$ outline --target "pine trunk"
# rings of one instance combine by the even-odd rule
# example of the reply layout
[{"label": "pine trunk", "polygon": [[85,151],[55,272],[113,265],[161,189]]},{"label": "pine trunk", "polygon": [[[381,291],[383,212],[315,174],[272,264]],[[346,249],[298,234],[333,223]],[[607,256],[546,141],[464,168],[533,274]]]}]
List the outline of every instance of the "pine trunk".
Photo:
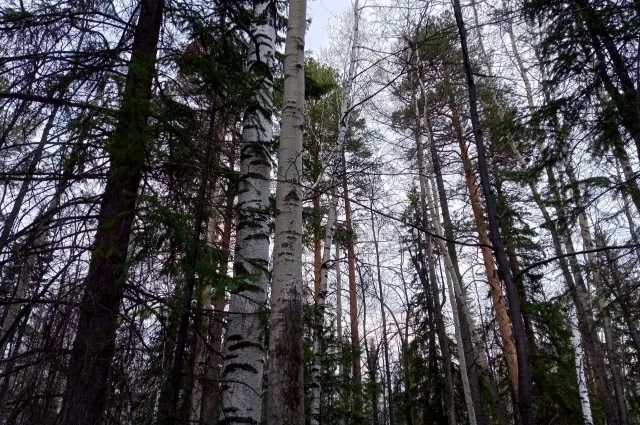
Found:
[{"label": "pine trunk", "polygon": [[501,337],[503,354],[504,354],[508,372],[514,391],[517,396],[518,380],[518,373],[516,353],[510,320],[500,282],[498,278],[486,224],[484,209],[480,200],[479,187],[476,180],[473,166],[469,157],[467,145],[462,134],[457,108],[453,102],[451,106],[454,130],[459,143],[461,156],[464,168],[465,180],[476,225],[482,258],[489,286],[492,303],[498,325],[498,331]]},{"label": "pine trunk", "polygon": [[467,43],[467,37],[461,9],[460,0],[453,0],[454,12],[460,36],[463,58],[468,85],[471,120],[475,139],[478,159],[478,170],[485,200],[491,241],[498,265],[498,272],[505,285],[512,322],[514,339],[518,363],[518,406],[522,425],[534,425],[535,421],[533,409],[531,374],[531,367],[528,344],[526,336],[517,285],[512,276],[507,255],[500,231],[500,221],[494,196],[492,192],[489,172],[490,168],[487,161],[481,124],[478,112],[475,78],[471,68]]}]

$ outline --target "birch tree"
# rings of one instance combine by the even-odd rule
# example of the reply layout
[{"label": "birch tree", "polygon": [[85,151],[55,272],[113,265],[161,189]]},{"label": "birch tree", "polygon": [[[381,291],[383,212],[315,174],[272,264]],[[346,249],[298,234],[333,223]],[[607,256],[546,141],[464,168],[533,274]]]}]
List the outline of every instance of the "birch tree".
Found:
[{"label": "birch tree", "polygon": [[284,69],[284,85],[280,143],[278,154],[278,163],[272,285],[269,320],[269,360],[268,397],[266,418],[268,425],[297,425],[304,423],[302,343],[303,339],[302,319],[303,307],[302,260],[302,189],[300,185],[302,174],[302,144],[304,125],[304,53],[307,5],[306,0],[294,0],[289,3],[289,14],[285,46]]},{"label": "birch tree", "polygon": [[255,1],[253,12],[257,21],[252,27],[248,62],[248,72],[259,84],[252,102],[245,113],[242,142],[240,149],[240,171],[241,181],[238,193],[236,225],[236,242],[234,258],[234,276],[243,279],[238,289],[231,294],[227,332],[225,339],[224,383],[222,398],[222,418],[227,424],[260,423],[262,416],[262,387],[264,355],[264,333],[262,313],[266,300],[268,286],[269,240],[269,193],[271,164],[266,145],[272,141],[272,110],[274,53],[276,38],[275,21],[276,7],[274,1]]}]

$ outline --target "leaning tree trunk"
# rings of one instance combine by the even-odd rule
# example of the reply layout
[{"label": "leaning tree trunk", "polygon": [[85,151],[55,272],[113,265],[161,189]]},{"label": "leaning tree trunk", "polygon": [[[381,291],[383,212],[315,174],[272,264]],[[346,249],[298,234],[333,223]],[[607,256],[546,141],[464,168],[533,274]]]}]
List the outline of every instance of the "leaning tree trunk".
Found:
[{"label": "leaning tree trunk", "polygon": [[461,9],[460,0],[453,0],[455,18],[459,30],[463,59],[468,86],[471,118],[478,159],[478,168],[481,185],[485,199],[491,241],[498,265],[498,271],[505,285],[512,321],[514,338],[518,363],[518,406],[522,425],[535,425],[533,407],[531,373],[528,342],[526,336],[517,285],[512,276],[503,240],[500,231],[500,223],[496,201],[492,192],[488,165],[484,143],[482,129],[478,112],[475,78],[471,68],[466,32]]},{"label": "leaning tree trunk", "polygon": [[304,48],[307,4],[306,0],[292,0],[289,4],[289,15],[285,48],[284,69],[284,88],[280,143],[278,155],[278,180],[276,194],[276,211],[272,285],[269,321],[269,357],[268,398],[266,419],[268,425],[299,425],[304,423],[303,382],[303,324],[302,239],[302,191],[301,182],[304,120]]},{"label": "leaning tree trunk", "polygon": [[518,371],[516,353],[510,321],[500,282],[497,275],[495,263],[490,246],[490,241],[486,223],[484,211],[479,194],[480,189],[477,183],[473,167],[469,158],[467,145],[464,139],[456,106],[452,103],[452,113],[454,129],[457,137],[464,169],[465,179],[478,234],[478,239],[481,245],[481,252],[489,286],[492,303],[495,312],[498,329],[502,342],[502,350],[504,354],[509,375],[514,390],[517,394]]},{"label": "leaning tree trunk", "polygon": [[66,425],[82,425],[99,423],[106,397],[107,383],[115,348],[115,341],[119,306],[122,298],[126,280],[127,253],[134,217],[134,211],[149,139],[148,119],[152,112],[151,98],[156,58],[164,5],[164,0],[142,0],[138,21],[134,31],[132,49],[121,107],[113,137],[107,147],[111,162],[106,181],[84,293],[80,306],[78,325],[69,366],[68,379],[60,421]]},{"label": "leaning tree trunk", "polygon": [[[553,220],[534,182],[529,183],[534,199],[544,218],[552,237],[555,252],[557,256],[569,255],[568,259],[563,257],[559,258],[560,267],[567,285],[571,292],[577,309],[577,318],[589,364],[593,370],[596,385],[607,421],[611,423],[615,423],[614,403],[611,399],[607,383],[603,354],[598,347],[600,343],[596,330],[592,311],[588,301],[589,297],[582,276],[582,271],[574,255],[575,251],[568,226],[567,215],[564,209],[564,201],[551,165],[547,164],[545,168],[554,206],[558,219]],[[534,98],[529,78],[518,50],[517,45],[510,21],[507,21],[507,32],[510,37],[512,52],[516,59],[521,77],[524,83],[529,111],[533,114],[535,110]],[[512,139],[510,144],[521,168],[526,170],[527,164]],[[538,142],[538,149],[543,156],[546,148]],[[494,103],[499,106],[497,101],[494,97]]]},{"label": "leaning tree trunk", "polygon": [[[418,124],[416,127],[416,142],[418,163],[420,196],[420,200],[424,215],[423,224],[427,224],[429,219],[435,228],[438,244],[441,254],[444,258],[446,272],[446,281],[451,297],[451,306],[453,315],[455,335],[459,357],[463,390],[470,423],[472,425],[476,425],[476,414],[473,395],[472,395],[469,380],[469,370],[467,366],[465,351],[463,345],[458,307],[458,302],[464,302],[459,296],[454,296],[454,290],[452,285],[457,284],[457,276],[445,242],[439,216],[436,212],[434,201],[426,174],[427,170],[425,160],[424,147],[421,139],[420,126],[421,117],[417,99],[414,99],[414,106],[416,117]],[[426,115],[421,118],[426,121]],[[421,88],[423,93],[422,83],[420,80]]]},{"label": "leaning tree trunk", "polygon": [[[312,383],[311,406],[311,425],[319,425],[321,421],[321,398],[322,394],[321,381],[322,372],[321,367],[323,323],[327,290],[328,269],[331,258],[331,248],[335,231],[336,212],[339,198],[336,192],[336,186],[339,181],[339,168],[332,174],[330,184],[332,188],[331,197],[327,219],[323,254],[320,266],[320,279],[316,294],[316,304],[317,314],[315,319],[317,322],[314,333],[313,349]],[[351,106],[351,90],[354,78],[357,49],[359,17],[358,0],[354,4],[354,23],[349,68],[341,103],[338,135],[335,152],[341,152],[346,138]]]},{"label": "leaning tree trunk", "polygon": [[[276,39],[275,20],[276,9],[274,2],[268,0],[257,2],[254,6],[254,13],[261,20],[252,27],[252,40],[249,47],[248,72],[261,79],[252,104],[245,113],[242,142],[240,149],[240,187],[238,191],[234,275],[243,281],[238,290],[231,294],[225,343],[225,357],[223,373],[224,384],[222,388],[222,418],[226,424],[260,423],[262,419],[262,387],[264,356],[264,330],[261,315],[267,300],[269,251],[269,192],[271,168],[266,145],[272,141],[272,108],[274,49]],[[272,376],[276,376],[278,368],[274,366]]]}]

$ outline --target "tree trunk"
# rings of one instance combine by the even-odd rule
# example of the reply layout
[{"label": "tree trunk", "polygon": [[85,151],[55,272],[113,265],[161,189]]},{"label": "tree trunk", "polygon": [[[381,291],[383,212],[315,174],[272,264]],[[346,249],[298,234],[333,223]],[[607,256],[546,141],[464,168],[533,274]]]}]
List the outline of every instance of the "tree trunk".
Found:
[{"label": "tree trunk", "polygon": [[[599,268],[594,252],[587,252],[588,272],[587,276],[596,291],[598,309],[602,318],[608,359],[611,372],[618,416],[618,424],[623,425],[628,424],[628,413],[623,390],[622,379],[613,346],[613,337],[611,320],[606,308]],[[563,152],[566,173],[568,177],[578,215],[578,221],[584,249],[589,250],[593,250],[595,245],[590,231],[585,207],[582,200],[582,196],[580,191],[569,151],[565,148]]]},{"label": "tree trunk", "polygon": [[[328,269],[331,256],[331,248],[333,241],[338,203],[339,199],[335,187],[339,181],[338,174],[332,174],[330,184],[332,188],[331,197],[327,219],[323,254],[320,266],[320,277],[315,299],[317,312],[316,319],[318,323],[314,332],[312,378],[311,415],[311,425],[321,425],[321,412],[320,408],[322,392],[321,383],[321,375],[322,337],[325,306],[327,291]],[[353,39],[351,48],[349,70],[343,93],[340,110],[340,117],[336,147],[336,151],[341,152],[346,138],[351,106],[351,92],[355,71],[355,66],[357,49],[359,17],[358,0],[354,4],[354,18]]]},{"label": "tree trunk", "polygon": [[[461,329],[467,362],[470,366],[469,377],[472,394],[477,412],[482,412],[484,401],[480,392],[479,380],[482,380],[490,395],[495,416],[501,425],[507,425],[507,417],[500,397],[492,377],[487,356],[484,350],[484,342],[477,330],[476,326],[464,300],[464,291],[458,304],[458,308],[463,314],[461,318]],[[431,159],[436,181],[437,192],[434,188],[434,194],[437,193],[442,210],[444,234],[447,240],[453,241],[454,237],[451,219],[448,207],[447,198],[438,153],[434,141],[430,140]],[[460,282],[462,277],[459,269],[456,250],[453,243],[447,241],[447,249],[451,258],[456,275]],[[482,416],[478,416],[479,420],[484,420]],[[433,134],[428,129],[430,138]]]},{"label": "tree trunk", "polygon": [[504,296],[497,274],[486,223],[482,205],[479,194],[479,190],[474,171],[468,152],[466,141],[462,134],[462,130],[456,105],[452,102],[450,107],[452,111],[452,121],[455,133],[459,143],[461,156],[464,168],[465,180],[476,225],[482,258],[490,289],[491,298],[502,343],[502,349],[514,392],[517,397],[518,379],[518,373],[516,351],[512,331]]},{"label": "tree trunk", "polygon": [[333,188],[331,201],[328,212],[323,256],[321,266],[320,286],[316,302],[316,309],[317,311],[315,319],[317,322],[315,326],[313,338],[313,356],[311,372],[312,376],[311,412],[310,425],[320,425],[321,421],[321,402],[322,354],[322,336],[324,329],[324,316],[327,292],[327,285],[328,271],[335,228],[335,222],[336,210],[338,199],[335,188]]},{"label": "tree trunk", "polygon": [[150,136],[147,122],[152,110],[151,98],[156,56],[164,5],[164,0],[143,0],[133,38],[133,47],[129,63],[123,99],[112,141],[107,148],[111,162],[104,191],[84,294],[80,307],[78,326],[73,346],[73,352],[69,366],[69,375],[60,422],[66,425],[79,425],[99,423],[105,401],[107,382],[114,352],[118,312],[126,279],[127,248],[129,244],[138,189],[145,160],[146,144]]},{"label": "tree trunk", "polygon": [[[442,312],[442,305],[439,299],[439,291],[435,269],[435,261],[432,255],[433,253],[432,242],[427,238],[427,257],[425,261],[421,246],[421,241],[417,240],[419,245],[417,258],[412,256],[413,263],[424,291],[429,294],[433,305],[435,327],[440,344],[440,348],[445,376],[445,389],[446,393],[445,398],[448,421],[449,425],[453,425],[457,424],[457,420],[455,410],[455,398],[452,374],[451,354],[449,348],[449,344]],[[428,271],[424,269],[424,262],[427,263]],[[429,357],[435,359],[435,353]]]},{"label": "tree trunk", "polygon": [[[426,175],[427,170],[425,162],[424,147],[421,140],[420,125],[420,113],[417,100],[414,98],[416,119],[418,123],[416,127],[416,140],[420,188],[421,206],[425,215],[423,220],[425,227],[429,219],[435,228],[439,247],[445,262],[445,266],[447,270],[446,281],[451,297],[450,301],[454,322],[454,327],[460,364],[464,395],[471,425],[477,425],[474,398],[471,392],[467,362],[462,337],[458,304],[465,302],[462,298],[454,295],[453,285],[458,284],[456,272],[443,237],[443,232],[439,215],[436,211],[436,207]],[[421,92],[424,96],[425,90],[420,79]],[[427,120],[426,114],[422,119]],[[481,410],[483,405],[479,403]],[[416,56],[419,62],[417,51]]]},{"label": "tree trunk", "polygon": [[[335,245],[335,258],[334,260],[336,276],[336,327],[337,349],[338,371],[338,378],[339,382],[343,382],[344,378],[343,340],[342,321],[342,285],[340,249],[337,243]],[[343,406],[344,394],[340,390],[338,395],[339,399],[339,404]],[[339,425],[344,425],[345,421],[342,415],[339,421]]]},{"label": "tree trunk", "polygon": [[[355,254],[352,237],[353,231],[351,216],[351,209],[345,169],[343,184],[343,193],[345,208],[345,226],[349,239],[347,243],[347,258],[349,289],[350,322],[352,353],[352,357],[353,379],[356,386],[354,396],[354,410],[357,415],[361,413],[363,408],[363,403],[361,383],[361,366],[359,328],[358,320],[357,297],[357,291],[355,269]],[[343,163],[346,168],[346,163],[343,156]]]},{"label": "tree trunk", "polygon": [[304,423],[303,384],[303,360],[302,355],[303,323],[302,240],[302,191],[301,182],[304,120],[304,43],[307,5],[306,0],[292,0],[289,4],[289,15],[284,57],[284,89],[280,144],[278,156],[278,181],[276,193],[276,208],[273,273],[269,322],[270,335],[269,342],[269,366],[267,420],[267,425],[299,425]]},{"label": "tree trunk", "polygon": [[[430,293],[433,301],[435,321],[439,341],[444,364],[445,378],[447,417],[450,425],[455,425],[457,421],[455,410],[455,397],[453,384],[451,358],[442,311],[442,306],[439,300],[439,291],[435,271],[435,259],[433,256],[432,237],[427,234],[427,258],[429,274],[423,273],[419,273],[424,290]],[[415,135],[418,157],[418,167],[420,191],[420,224],[425,231],[430,228],[429,213],[426,196],[427,191],[426,172],[425,168],[423,147],[421,139],[420,120],[420,114],[418,106],[417,99],[414,99],[415,103],[416,123]],[[414,265],[418,270],[418,264],[414,259]],[[419,245],[422,243],[419,238]]]},{"label": "tree trunk", "polygon": [[581,343],[580,332],[578,326],[578,320],[576,316],[575,307],[570,307],[570,325],[572,333],[572,343],[574,350],[574,355],[579,397],[581,402],[581,406],[585,425],[593,425],[593,422],[587,385],[584,360],[584,355]]},{"label": "tree trunk", "polygon": [[[264,324],[261,317],[267,299],[269,251],[269,193],[271,166],[266,147],[272,140],[273,77],[271,71],[273,64],[276,38],[275,21],[276,8],[274,2],[267,0],[254,3],[254,13],[260,21],[251,28],[253,35],[248,58],[248,71],[262,78],[251,104],[245,113],[240,151],[240,185],[238,193],[236,224],[236,242],[234,260],[234,276],[242,280],[242,284],[230,297],[223,372],[221,420],[226,424],[260,423],[262,419],[262,388],[264,356]],[[273,367],[271,377],[277,376],[278,367]],[[283,144],[285,136],[283,129]]]},{"label": "tree trunk", "polygon": [[376,263],[377,279],[380,301],[382,324],[382,338],[385,364],[386,380],[388,403],[388,421],[389,425],[394,425],[394,414],[393,397],[391,377],[391,371],[389,361],[389,349],[387,333],[387,324],[384,297],[380,261],[380,256],[377,231],[378,231],[375,227],[374,207],[373,201],[370,209],[372,233],[376,259]]},{"label": "tree trunk", "polygon": [[518,362],[518,406],[522,425],[535,425],[533,409],[532,388],[529,352],[520,302],[517,286],[510,271],[508,258],[500,232],[500,223],[495,199],[491,189],[491,185],[480,119],[478,113],[476,88],[475,81],[470,62],[466,36],[466,32],[459,0],[453,0],[455,16],[460,35],[463,58],[468,85],[471,119],[477,151],[480,180],[484,195],[493,250],[497,260],[499,273],[505,285],[508,299],[508,303],[512,319],[513,332]]}]

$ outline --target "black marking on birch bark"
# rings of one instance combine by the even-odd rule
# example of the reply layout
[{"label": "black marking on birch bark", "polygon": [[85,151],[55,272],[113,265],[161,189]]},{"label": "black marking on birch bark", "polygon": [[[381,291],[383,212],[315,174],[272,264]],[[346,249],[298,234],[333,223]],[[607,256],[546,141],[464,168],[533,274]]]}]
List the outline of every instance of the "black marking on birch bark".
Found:
[{"label": "black marking on birch bark", "polygon": [[[271,163],[265,159],[264,158],[260,158],[249,162],[249,165],[254,166],[259,166],[270,167]],[[264,179],[266,178],[262,175],[258,173],[250,173],[247,175],[255,178]]]},{"label": "black marking on birch bark", "polygon": [[269,240],[269,235],[264,233],[255,233],[257,234],[252,234],[244,238],[243,240]]},{"label": "black marking on birch bark", "polygon": [[241,276],[250,274],[250,273],[242,262],[234,262],[234,272],[237,276]]},{"label": "black marking on birch bark", "polygon": [[236,423],[239,424],[257,424],[259,423],[255,420],[249,417],[243,417],[229,416],[231,417],[226,417],[218,422],[219,425],[228,425]]},{"label": "black marking on birch bark", "polygon": [[232,351],[244,348],[252,347],[257,348],[261,350],[265,350],[262,344],[260,344],[248,341],[242,341],[235,344],[230,345],[228,348],[229,351]]},{"label": "black marking on birch bark", "polygon": [[238,341],[243,339],[243,336],[239,334],[235,334],[227,336],[227,341]]},{"label": "black marking on birch bark", "polygon": [[254,373],[258,373],[257,369],[251,365],[244,363],[233,363],[226,366],[223,372],[224,377],[228,374],[237,370],[241,370]]},{"label": "black marking on birch bark", "polygon": [[300,201],[300,198],[296,190],[292,190],[284,197],[284,201],[289,201],[293,200],[296,201]]}]

